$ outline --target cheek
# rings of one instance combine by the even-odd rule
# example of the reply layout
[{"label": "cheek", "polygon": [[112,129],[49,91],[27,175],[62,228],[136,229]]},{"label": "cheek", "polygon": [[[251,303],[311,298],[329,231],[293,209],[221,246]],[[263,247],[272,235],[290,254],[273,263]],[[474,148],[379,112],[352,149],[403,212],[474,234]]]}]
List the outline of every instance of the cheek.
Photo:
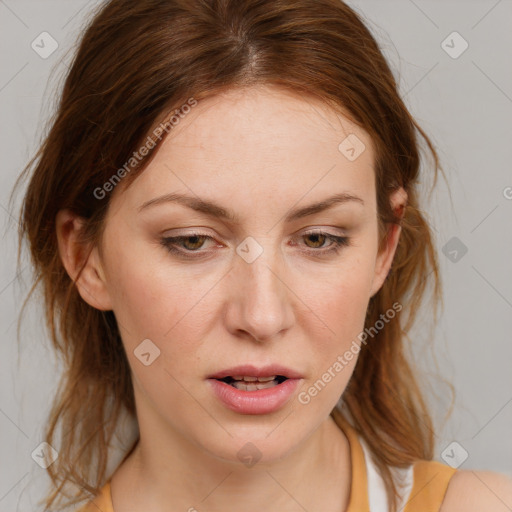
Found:
[{"label": "cheek", "polygon": [[133,246],[133,250],[115,251],[110,259],[112,263],[109,267],[109,292],[112,298],[115,313],[124,343],[128,352],[132,351],[145,339],[153,340],[163,353],[178,351],[182,354],[195,350],[193,340],[203,339],[202,333],[203,325],[197,318],[205,315],[205,296],[214,283],[211,279],[196,280],[191,273],[186,273],[177,266],[171,266],[166,259],[165,251],[153,248],[142,251]]},{"label": "cheek", "polygon": [[373,276],[373,261],[370,254],[358,254],[354,251],[352,255],[343,258],[334,266],[316,273],[307,279],[303,277],[298,278],[298,295],[319,316],[324,323],[324,327],[338,343],[362,329],[370,296],[371,285]]},{"label": "cheek", "polygon": [[[302,277],[302,284],[298,293],[314,314],[305,315],[303,328],[308,334],[308,338],[314,341],[311,348],[315,350],[314,358],[315,362],[315,373],[317,378],[326,372],[338,360],[338,356],[342,356],[351,348],[356,354],[349,354],[350,361],[344,359],[343,370],[345,376],[351,372],[357,360],[358,351],[355,347],[361,344],[358,336],[363,331],[373,275],[373,261],[371,253],[362,253],[357,254],[355,250],[350,257],[342,258],[336,269],[322,275],[320,279],[309,279],[307,283]],[[337,377],[336,387],[349,379]]]},{"label": "cheek", "polygon": [[311,308],[315,316],[305,315],[304,327],[310,345],[306,348],[312,368],[310,376],[304,383],[299,392],[297,399],[301,411],[303,406],[313,417],[325,417],[337,403],[347,386],[358,359],[360,343],[359,335],[363,331],[372,276],[371,258],[362,257],[349,261],[349,257],[345,261],[345,265],[341,265],[336,272],[331,272],[329,278],[301,288],[305,304],[314,304]]}]

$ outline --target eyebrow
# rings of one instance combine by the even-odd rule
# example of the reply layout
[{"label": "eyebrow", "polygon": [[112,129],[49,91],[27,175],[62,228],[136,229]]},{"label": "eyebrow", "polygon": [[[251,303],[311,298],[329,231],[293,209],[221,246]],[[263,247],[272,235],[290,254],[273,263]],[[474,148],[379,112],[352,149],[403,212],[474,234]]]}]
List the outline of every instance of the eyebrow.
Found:
[{"label": "eyebrow", "polygon": [[[239,217],[233,212],[213,202],[184,194],[176,193],[170,193],[147,201],[137,208],[139,212],[149,207],[171,202],[177,203],[188,207],[194,210],[215,218],[223,219],[232,223],[239,223]],[[343,204],[352,203],[364,205],[364,201],[359,197],[347,192],[337,194],[315,203],[306,206],[293,209],[286,215],[285,222],[289,222],[327,210],[339,204]]]}]

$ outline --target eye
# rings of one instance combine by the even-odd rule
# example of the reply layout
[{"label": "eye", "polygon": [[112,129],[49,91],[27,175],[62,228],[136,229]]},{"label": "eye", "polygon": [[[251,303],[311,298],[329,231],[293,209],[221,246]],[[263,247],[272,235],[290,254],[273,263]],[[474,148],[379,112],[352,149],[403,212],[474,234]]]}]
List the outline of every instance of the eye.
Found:
[{"label": "eye", "polygon": [[[319,230],[307,232],[301,235],[305,240],[309,239],[312,243],[311,245],[305,244],[314,251],[309,251],[307,252],[319,253],[320,255],[330,253],[337,253],[341,247],[350,245],[350,241],[349,237],[341,236]],[[331,243],[325,248],[325,241],[330,241]]]},{"label": "eye", "polygon": [[186,235],[173,237],[165,237],[161,239],[161,243],[169,252],[180,255],[184,257],[189,257],[186,252],[192,253],[196,252],[203,247],[205,240],[215,240],[211,237],[200,233],[191,233],[190,235]]},{"label": "eye", "polygon": [[175,238],[184,245],[185,249],[193,251],[201,248],[204,244],[204,242],[208,237],[204,235],[193,235],[189,236],[184,236]]},{"label": "eye", "polygon": [[[215,239],[203,233],[191,233],[186,235],[171,237],[165,237],[161,239],[161,244],[171,253],[183,258],[200,258],[207,255],[210,251],[203,250],[206,241],[210,240],[215,242]],[[329,254],[337,254],[342,246],[350,246],[350,238],[345,236],[341,236],[319,230],[306,232],[301,235],[302,238],[310,241],[305,244],[307,249],[301,249],[316,256],[321,256]],[[331,242],[326,245],[326,242]]]}]

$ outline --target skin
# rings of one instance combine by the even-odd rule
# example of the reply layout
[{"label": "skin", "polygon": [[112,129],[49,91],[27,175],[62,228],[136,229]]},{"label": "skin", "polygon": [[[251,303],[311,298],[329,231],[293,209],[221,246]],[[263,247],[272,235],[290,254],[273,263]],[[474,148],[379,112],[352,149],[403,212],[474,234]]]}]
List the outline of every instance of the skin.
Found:
[{"label": "skin", "polygon": [[[345,510],[349,500],[351,466],[347,439],[329,415],[350,380],[357,356],[307,405],[299,403],[297,393],[310,387],[351,345],[363,328],[368,301],[380,288],[390,268],[401,230],[390,226],[386,248],[379,254],[372,142],[366,132],[314,100],[266,86],[228,92],[202,101],[172,130],[148,167],[127,189],[121,182],[112,194],[101,246],[86,249],[76,241],[82,221],[63,209],[56,218],[60,255],[73,280],[83,260],[87,263],[77,283],[80,294],[92,307],[115,312],[132,372],[140,435],[138,447],[113,475],[111,489],[115,512],[180,510],[253,511]],[[300,372],[303,378],[295,396],[274,414],[244,415],[227,409],[210,390],[207,375],[245,362],[260,366],[276,362]],[[239,216],[238,223],[228,222],[171,202],[138,209],[146,202],[173,191],[215,202]],[[346,191],[364,200],[364,204],[351,201],[288,223],[283,219],[290,209],[305,206]],[[213,238],[199,242],[189,239],[180,249],[199,247],[200,258],[186,260],[168,251],[160,242],[164,236],[192,235],[199,233]],[[304,235],[305,231],[320,230],[350,238],[350,246],[319,256],[333,242]],[[352,132],[367,147],[355,161],[349,161],[337,147]],[[133,352],[147,338],[160,349],[160,356],[149,366],[142,365]],[[264,250],[251,264],[243,260],[235,250],[250,235]],[[237,452],[249,441],[262,453],[259,462],[249,469],[237,458]],[[394,208],[405,206],[406,194],[401,188],[389,198]]]}]

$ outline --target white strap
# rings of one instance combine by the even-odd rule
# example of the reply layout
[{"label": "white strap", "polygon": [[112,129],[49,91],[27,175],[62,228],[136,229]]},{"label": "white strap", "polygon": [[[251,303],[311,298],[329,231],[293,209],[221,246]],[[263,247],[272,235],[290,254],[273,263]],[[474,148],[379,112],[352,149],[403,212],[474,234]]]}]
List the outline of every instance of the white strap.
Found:
[{"label": "white strap", "polygon": [[[365,460],[368,484],[368,495],[370,512],[388,512],[386,491],[384,482],[381,477],[376,466],[372,460],[370,450],[361,436],[359,439],[363,449]],[[402,511],[406,504],[412,489],[413,481],[413,465],[406,468],[398,468],[394,467],[390,468],[394,477],[397,489],[401,497],[398,503],[398,512]]]}]

